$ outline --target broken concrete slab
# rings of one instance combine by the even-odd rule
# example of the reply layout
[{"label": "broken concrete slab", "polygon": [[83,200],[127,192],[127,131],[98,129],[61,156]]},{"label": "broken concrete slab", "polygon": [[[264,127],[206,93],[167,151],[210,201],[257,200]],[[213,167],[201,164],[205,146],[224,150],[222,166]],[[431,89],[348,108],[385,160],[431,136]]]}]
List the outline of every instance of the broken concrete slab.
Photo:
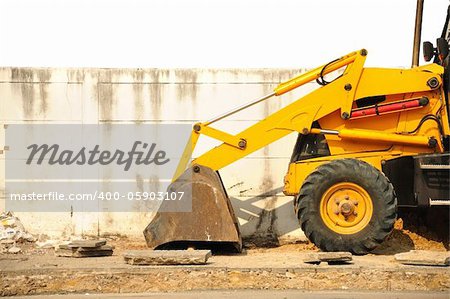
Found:
[{"label": "broken concrete slab", "polygon": [[77,250],[81,252],[94,251],[111,250],[113,250],[115,247],[111,245],[102,245],[104,246],[96,247],[97,248],[81,247]]},{"label": "broken concrete slab", "polygon": [[132,265],[189,265],[206,264],[211,254],[211,250],[133,250],[125,252],[123,255],[125,262]]},{"label": "broken concrete slab", "polygon": [[[108,245],[101,245],[96,247],[92,247],[93,245],[98,244],[107,243],[102,241],[100,242],[83,242],[64,244],[59,245],[57,249],[55,249],[55,255],[63,257],[94,257],[107,256],[111,256],[113,253],[114,246]],[[74,244],[79,244],[88,245],[85,247],[74,247]]]},{"label": "broken concrete slab", "polygon": [[319,259],[324,262],[347,262],[352,261],[352,254],[349,252],[319,252]]},{"label": "broken concrete slab", "polygon": [[110,256],[113,254],[113,250],[111,248],[105,249],[92,249],[90,250],[86,248],[58,248],[54,251],[56,255],[62,257],[74,257],[78,258],[83,257],[93,257]]},{"label": "broken concrete slab", "polygon": [[412,250],[408,252],[400,253],[395,255],[395,260],[403,264],[412,265],[435,266],[450,266],[450,251],[443,252],[426,250]]},{"label": "broken concrete slab", "polygon": [[62,244],[57,248],[62,249],[69,249],[81,251],[86,251],[105,250],[113,250],[114,248],[114,246],[108,245],[104,245],[97,247],[73,247],[72,245],[66,244]]},{"label": "broken concrete slab", "polygon": [[106,240],[74,240],[67,244],[68,247],[80,247],[93,248],[102,246],[106,244]]},{"label": "broken concrete slab", "polygon": [[319,264],[322,262],[326,262],[330,264],[335,264],[351,262],[352,260],[352,254],[349,252],[316,252],[314,253],[310,253],[303,258],[303,262],[308,263],[315,264]]},{"label": "broken concrete slab", "polygon": [[321,263],[321,259],[320,261],[318,253],[314,252],[315,253],[309,253],[303,258],[303,262],[306,263],[315,264],[319,264]]}]

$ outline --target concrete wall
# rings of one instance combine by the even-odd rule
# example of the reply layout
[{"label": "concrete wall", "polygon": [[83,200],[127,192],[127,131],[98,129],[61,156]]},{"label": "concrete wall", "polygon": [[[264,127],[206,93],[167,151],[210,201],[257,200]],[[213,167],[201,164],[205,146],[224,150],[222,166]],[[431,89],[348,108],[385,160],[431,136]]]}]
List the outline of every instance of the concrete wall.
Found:
[{"label": "concrete wall", "polygon": [[[303,70],[267,69],[222,69],[55,69],[0,68],[0,116],[2,124],[21,123],[109,123],[134,122],[146,123],[163,122],[173,123],[185,122],[190,123],[211,118],[243,103],[271,92],[277,84],[298,74]],[[292,134],[287,137],[221,170],[221,175],[238,217],[243,235],[252,236],[275,237],[286,241],[304,238],[293,211],[292,198],[284,196],[281,192],[283,181],[296,136]],[[153,213],[114,213],[106,211],[102,213],[66,213],[16,213],[31,233],[44,233],[51,236],[114,234],[142,238],[142,231],[152,217]],[[267,101],[217,123],[216,127],[234,134],[291,102],[314,87],[309,84],[299,91]],[[194,156],[216,144],[213,140],[202,138]],[[1,188],[4,189],[4,153],[0,157]],[[4,130],[2,126],[0,135],[4,147]],[[4,211],[4,202],[1,203],[0,211]]]}]

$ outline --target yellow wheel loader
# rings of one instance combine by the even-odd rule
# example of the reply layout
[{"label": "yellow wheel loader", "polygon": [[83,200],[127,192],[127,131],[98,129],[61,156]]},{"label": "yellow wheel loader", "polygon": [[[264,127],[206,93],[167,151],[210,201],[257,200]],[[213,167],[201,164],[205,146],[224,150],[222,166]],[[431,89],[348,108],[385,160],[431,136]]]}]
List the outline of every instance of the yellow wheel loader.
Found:
[{"label": "yellow wheel loader", "polygon": [[[449,92],[449,19],[447,15],[442,35],[438,38],[436,48],[429,41],[423,44],[425,60],[434,62],[418,67],[423,0],[418,0],[412,69],[364,68],[368,52],[364,49],[350,53],[277,86],[272,93],[208,121],[195,124],[169,191],[192,190],[192,212],[182,213],[170,212],[158,213],[144,231],[148,246],[156,249],[189,247],[242,250],[242,244],[239,226],[218,171],[222,168],[292,133],[299,133],[284,180],[284,195],[294,196],[294,209],[302,228],[309,240],[325,251],[348,251],[358,254],[364,254],[376,248],[391,232],[397,216],[397,207],[424,207],[449,204],[449,137],[450,133],[448,96]],[[320,87],[239,133],[234,135],[213,128],[213,124],[237,112],[275,96],[280,96],[312,81],[317,81]],[[201,134],[220,140],[221,144],[191,161],[190,156]],[[324,77],[331,72],[340,75],[330,82]]]}]

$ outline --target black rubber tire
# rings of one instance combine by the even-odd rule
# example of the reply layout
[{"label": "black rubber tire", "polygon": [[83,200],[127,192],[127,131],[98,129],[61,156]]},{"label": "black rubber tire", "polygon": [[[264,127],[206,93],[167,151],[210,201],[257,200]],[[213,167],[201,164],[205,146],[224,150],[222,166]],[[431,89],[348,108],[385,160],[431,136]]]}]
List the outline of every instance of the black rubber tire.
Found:
[{"label": "black rubber tire", "polygon": [[[297,197],[298,213],[298,218],[302,229],[310,241],[324,251],[348,251],[358,255],[366,254],[377,247],[392,231],[397,215],[397,198],[393,186],[385,175],[377,169],[366,162],[354,159],[341,159],[329,162],[320,166],[306,178]],[[330,187],[341,182],[350,182],[358,185],[366,190],[372,200],[373,208],[372,216],[368,224],[359,232],[352,234],[340,234],[327,227],[320,214],[320,204],[322,196]]]}]

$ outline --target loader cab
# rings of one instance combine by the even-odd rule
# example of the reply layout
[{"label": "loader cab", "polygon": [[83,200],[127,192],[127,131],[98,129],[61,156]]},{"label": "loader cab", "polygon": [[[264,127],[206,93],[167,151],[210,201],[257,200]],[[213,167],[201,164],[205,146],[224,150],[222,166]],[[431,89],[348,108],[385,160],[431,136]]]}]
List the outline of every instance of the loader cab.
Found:
[{"label": "loader cab", "polygon": [[[291,158],[290,163],[295,163],[295,162],[309,159],[314,158],[327,156],[331,155],[326,139],[324,135],[316,134],[312,134],[304,135],[299,133]],[[319,124],[316,120],[312,125],[312,128],[320,128]]]},{"label": "loader cab", "polygon": [[[444,67],[443,85],[446,105],[447,115],[450,115],[449,92],[450,94],[450,74],[449,63],[450,57],[449,53],[450,43],[450,30],[449,26],[450,14],[450,4],[447,10],[447,14],[446,19],[444,23],[443,29],[440,37],[436,39],[436,43],[434,45],[432,42],[428,41],[423,42],[423,56],[426,63],[431,61]],[[449,136],[445,136],[445,140],[444,145],[447,153],[450,149],[449,140]]]}]

